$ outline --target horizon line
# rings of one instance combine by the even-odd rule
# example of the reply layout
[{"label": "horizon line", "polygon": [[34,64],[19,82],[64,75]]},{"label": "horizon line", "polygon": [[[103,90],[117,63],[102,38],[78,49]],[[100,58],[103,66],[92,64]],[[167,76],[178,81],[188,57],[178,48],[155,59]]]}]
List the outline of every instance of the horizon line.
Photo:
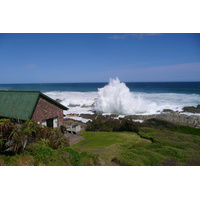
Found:
[{"label": "horizon line", "polygon": [[[74,84],[79,83],[77,84],[86,83],[109,83],[109,81],[105,82],[106,81],[99,81],[95,82],[46,82],[42,83],[40,82],[24,83],[0,83],[0,85],[5,85],[16,84],[20,84],[18,85],[23,84]],[[130,83],[183,83],[196,82],[200,82],[200,81],[121,81],[119,82]]]}]

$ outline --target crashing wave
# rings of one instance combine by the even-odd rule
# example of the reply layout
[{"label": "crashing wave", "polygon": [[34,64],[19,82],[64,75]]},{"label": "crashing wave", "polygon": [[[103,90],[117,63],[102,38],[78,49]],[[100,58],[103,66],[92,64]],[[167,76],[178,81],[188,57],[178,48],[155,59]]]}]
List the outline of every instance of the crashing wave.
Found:
[{"label": "crashing wave", "polygon": [[117,78],[115,79],[110,79],[109,84],[102,88],[98,89],[98,97],[95,102],[94,104],[94,108],[93,108],[96,112],[107,113],[111,113],[127,115],[136,114],[149,113],[149,114],[154,112],[154,114],[157,107],[157,106],[155,102],[151,102],[145,99],[144,99],[138,95],[134,95],[126,85],[126,84],[122,82]]}]

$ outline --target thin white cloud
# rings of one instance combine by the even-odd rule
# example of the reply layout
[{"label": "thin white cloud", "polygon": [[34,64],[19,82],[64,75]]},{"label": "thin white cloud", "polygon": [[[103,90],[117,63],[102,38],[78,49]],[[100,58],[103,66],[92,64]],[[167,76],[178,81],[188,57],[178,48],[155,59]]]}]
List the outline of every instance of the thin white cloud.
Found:
[{"label": "thin white cloud", "polygon": [[108,36],[109,39],[126,39],[124,38],[128,37],[129,34],[115,34],[117,35]]},{"label": "thin white cloud", "polygon": [[140,39],[141,39],[147,36],[154,36],[161,35],[161,33],[127,33],[123,34],[115,34],[111,36],[108,36],[109,39],[124,39],[130,37],[134,37]]}]

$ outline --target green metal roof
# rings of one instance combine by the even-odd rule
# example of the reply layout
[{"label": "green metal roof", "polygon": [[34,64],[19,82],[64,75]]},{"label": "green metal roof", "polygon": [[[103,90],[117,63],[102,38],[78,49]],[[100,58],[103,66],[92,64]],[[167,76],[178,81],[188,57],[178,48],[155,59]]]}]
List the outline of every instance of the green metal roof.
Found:
[{"label": "green metal roof", "polygon": [[37,103],[40,96],[49,101],[55,105],[59,107],[64,110],[68,110],[69,109],[56,101],[45,95],[39,91],[6,91],[0,90],[0,116],[3,117],[13,118],[17,119],[26,120],[31,119],[33,113]]}]

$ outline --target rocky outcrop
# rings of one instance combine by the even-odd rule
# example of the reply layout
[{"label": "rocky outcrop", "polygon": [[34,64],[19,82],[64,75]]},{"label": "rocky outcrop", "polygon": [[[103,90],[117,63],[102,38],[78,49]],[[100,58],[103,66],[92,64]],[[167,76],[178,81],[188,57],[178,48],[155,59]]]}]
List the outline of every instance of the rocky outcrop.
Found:
[{"label": "rocky outcrop", "polygon": [[60,99],[56,99],[57,102],[60,103],[63,101]]},{"label": "rocky outcrop", "polygon": [[172,111],[168,112],[165,112],[160,114],[150,115],[135,115],[127,116],[124,118],[135,119],[146,120],[148,119],[155,118],[168,121],[174,123],[182,125],[195,127],[200,128],[200,115],[187,115],[183,113],[179,112]]},{"label": "rocky outcrop", "polygon": [[[131,115],[123,117],[126,119],[137,120],[142,120],[144,121],[150,119],[155,118],[167,121],[178,124],[182,125],[195,127],[200,128],[200,115],[189,115],[185,114],[182,112],[174,111],[170,110],[166,110],[166,111],[159,114],[149,115]],[[110,115],[92,114],[94,115],[88,114],[81,114],[80,117],[93,120],[98,119],[103,119],[107,118],[107,119],[120,117],[117,115]]]},{"label": "rocky outcrop", "polygon": [[[140,120],[144,121],[150,119],[155,118],[171,122],[177,124],[188,126],[197,127],[195,128],[200,128],[200,113],[200,105],[199,105],[195,107],[194,106],[184,107],[182,112],[176,111],[174,111],[170,109],[164,109],[161,113],[157,114],[149,115],[132,115],[126,116],[123,118],[127,119],[136,120]],[[80,117],[85,119],[96,120],[96,119],[103,120],[112,118],[116,119],[120,119],[121,116],[119,115],[103,115],[99,113],[95,113],[93,114],[83,114],[77,115]],[[195,112],[196,114],[196,115],[194,114]]]},{"label": "rocky outcrop", "polygon": [[192,106],[184,107],[183,110],[184,112],[195,113],[200,113],[200,104],[198,105],[197,106],[197,107]]},{"label": "rocky outcrop", "polygon": [[71,103],[67,106],[70,107],[80,107],[80,104],[71,104]]}]

